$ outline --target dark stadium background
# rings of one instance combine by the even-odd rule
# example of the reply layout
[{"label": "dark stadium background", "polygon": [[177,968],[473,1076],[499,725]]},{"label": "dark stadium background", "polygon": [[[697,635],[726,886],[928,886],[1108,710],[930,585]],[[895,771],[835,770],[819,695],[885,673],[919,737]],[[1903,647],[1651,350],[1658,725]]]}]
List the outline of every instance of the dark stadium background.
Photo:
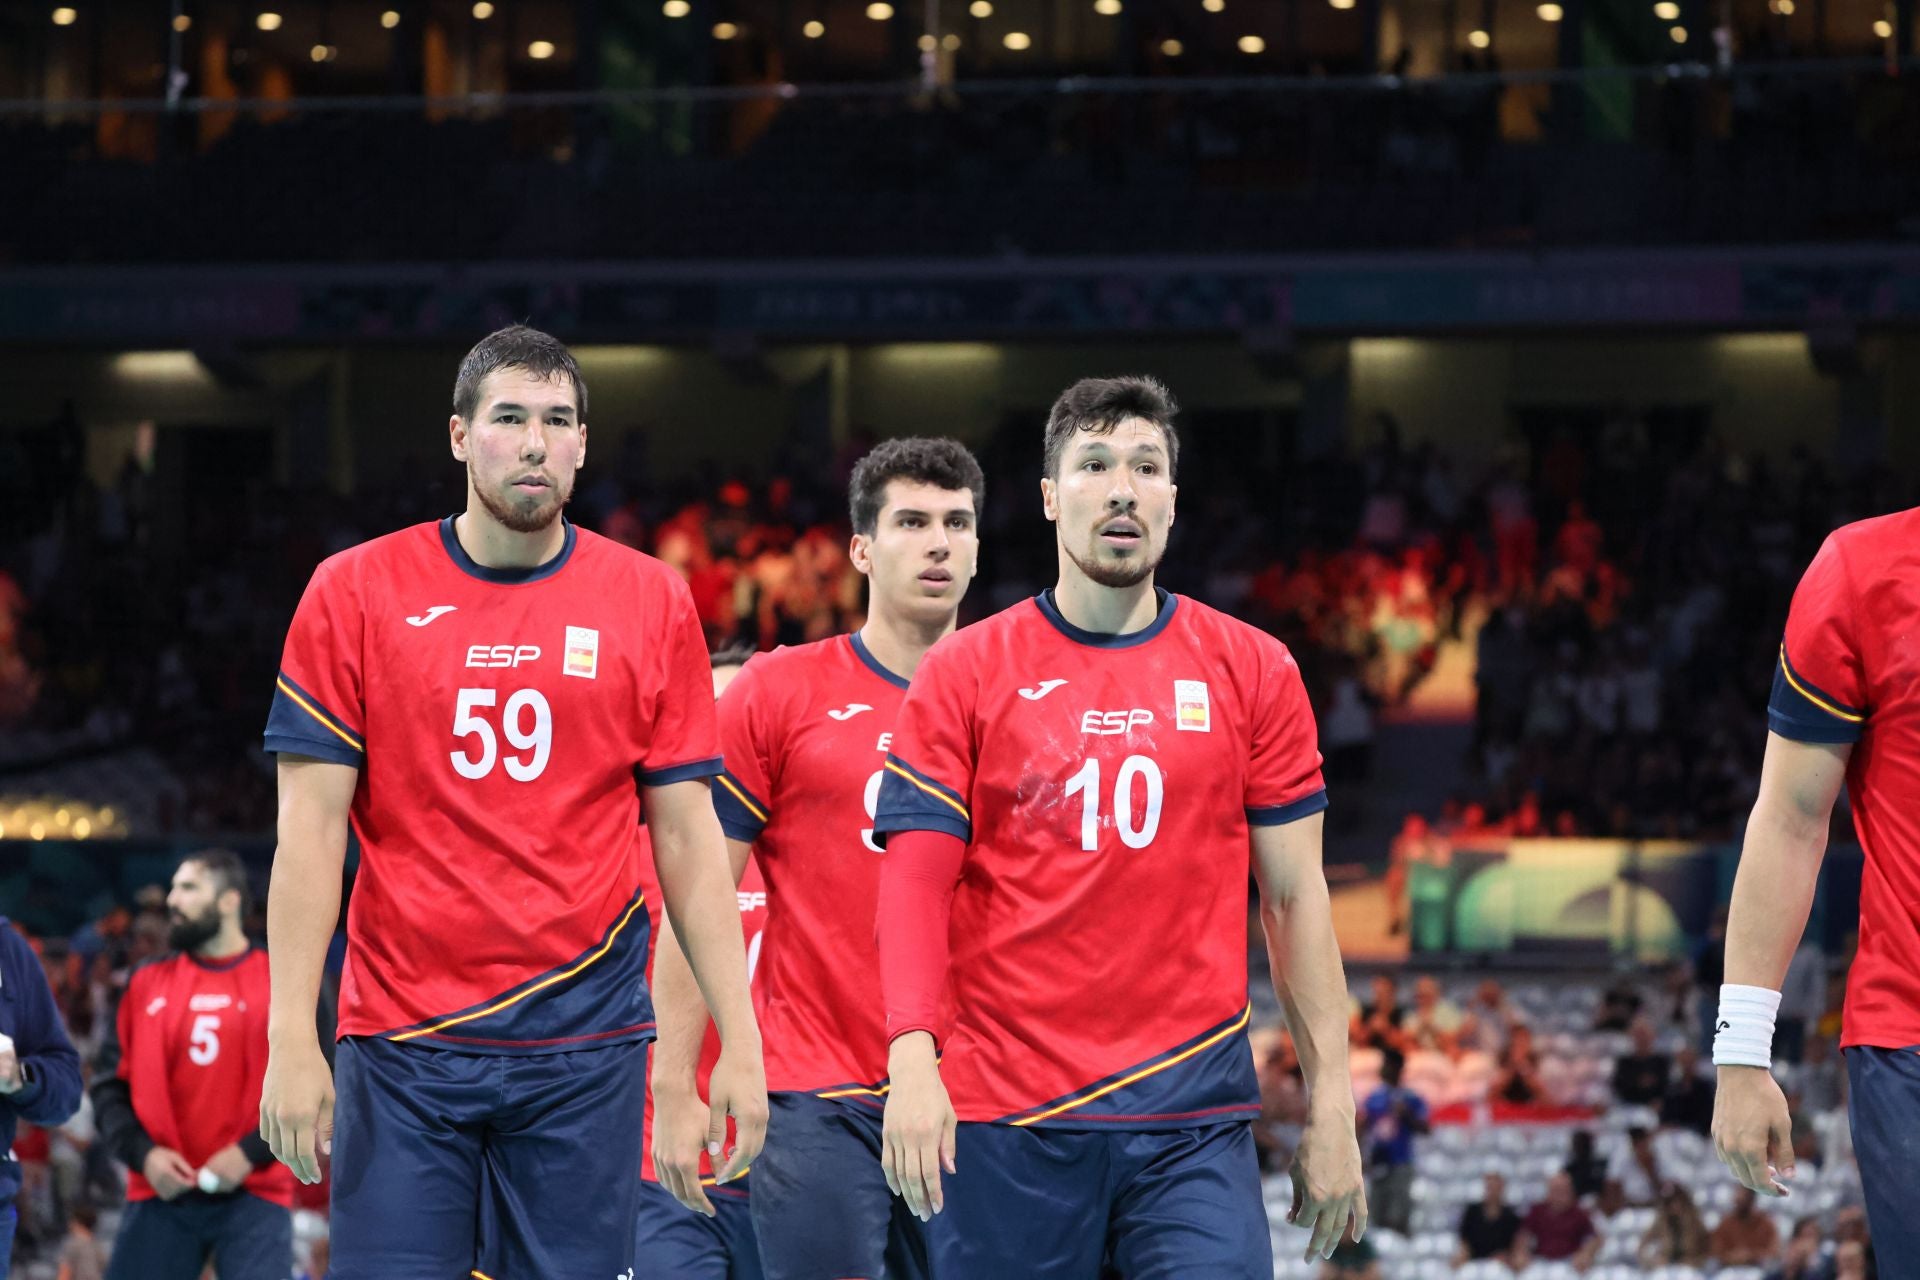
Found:
[{"label": "dark stadium background", "polygon": [[[1506,1003],[1467,1027],[1473,1053],[1355,1020],[1355,1087],[1365,1097],[1390,1046],[1437,1116],[1416,1157],[1412,1221],[1332,1273],[1304,1267],[1281,1215],[1300,1098],[1257,946],[1252,957],[1278,1275],[1447,1275],[1461,1209],[1497,1169],[1523,1211],[1590,1131],[1599,1276],[1654,1274],[1654,1208],[1621,1204],[1672,1180],[1713,1226],[1732,1201],[1677,1055],[1704,1049],[1725,903],[1759,768],[1772,663],[1793,582],[1830,528],[1913,504],[1920,435],[1920,118],[1910,0],[717,0],[80,0],[0,5],[0,494],[0,909],[34,940],[84,1053],[110,988],[158,942],[152,893],[183,852],[224,844],[264,869],[272,851],[273,770],[257,747],[287,620],[312,567],[332,550],[459,507],[463,481],[443,442],[454,365],[482,333],[524,319],[576,347],[592,392],[590,452],[571,515],[687,572],[712,640],[773,646],[859,625],[842,493],[851,461],[886,435],[954,434],[980,452],[990,483],[974,618],[1051,582],[1053,542],[1038,509],[1039,427],[1055,393],[1081,375],[1152,372],[1184,403],[1180,514],[1163,581],[1275,631],[1300,657],[1319,715],[1333,793],[1327,860],[1357,1011],[1385,973],[1409,1006],[1424,975],[1461,1007],[1491,978]],[[1843,814],[1782,1021],[1804,1171],[1772,1256],[1726,1279],[1870,1274],[1832,1038],[1856,917],[1860,861]],[[120,1179],[81,1124],[23,1140],[21,1275],[44,1275],[76,1203],[115,1210]],[[1666,1086],[1623,1102],[1614,1065],[1655,1060]],[[325,1237],[323,1196],[300,1216],[302,1244]],[[1646,1128],[1657,1170],[1634,1159],[1628,1131]]]}]

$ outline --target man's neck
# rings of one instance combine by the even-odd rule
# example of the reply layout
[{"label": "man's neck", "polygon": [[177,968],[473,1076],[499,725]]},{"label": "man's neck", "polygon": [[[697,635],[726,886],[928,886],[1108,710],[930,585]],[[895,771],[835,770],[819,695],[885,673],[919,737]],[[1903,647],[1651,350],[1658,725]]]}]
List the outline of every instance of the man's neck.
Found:
[{"label": "man's neck", "polygon": [[221,932],[196,949],[195,955],[200,959],[215,962],[231,959],[247,950],[250,944],[246,936],[236,923],[222,928]]},{"label": "man's neck", "polygon": [[565,521],[557,516],[545,529],[523,534],[505,527],[470,494],[467,510],[455,519],[455,534],[462,548],[475,563],[483,567],[501,569],[536,568],[557,556],[565,544]]},{"label": "man's neck", "polygon": [[950,616],[940,623],[922,623],[894,616],[882,608],[875,608],[859,633],[864,645],[877,661],[890,672],[910,680],[932,646],[955,629],[956,617]]},{"label": "man's neck", "polygon": [[1152,624],[1160,611],[1152,574],[1133,586],[1121,588],[1103,586],[1091,580],[1062,551],[1060,576],[1054,591],[1055,606],[1068,623],[1087,632],[1110,635],[1127,634],[1143,630]]}]

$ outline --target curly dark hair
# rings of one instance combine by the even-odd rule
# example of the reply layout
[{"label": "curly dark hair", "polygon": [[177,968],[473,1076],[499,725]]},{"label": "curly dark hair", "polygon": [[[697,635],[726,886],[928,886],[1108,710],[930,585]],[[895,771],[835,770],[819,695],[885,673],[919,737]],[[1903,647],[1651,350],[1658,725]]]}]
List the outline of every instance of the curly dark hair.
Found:
[{"label": "curly dark hair", "polygon": [[1088,378],[1077,382],[1057,399],[1051,410],[1045,432],[1043,475],[1057,479],[1060,463],[1069,442],[1076,433],[1107,434],[1128,419],[1142,419],[1159,427],[1167,444],[1169,478],[1176,474],[1180,442],[1172,421],[1180,410],[1170,390],[1155,378],[1144,376],[1126,376],[1111,378]]},{"label": "curly dark hair", "polygon": [[504,368],[520,368],[541,379],[551,379],[563,374],[571,379],[575,391],[579,421],[587,420],[587,389],[575,357],[565,345],[550,335],[524,325],[513,325],[487,335],[466,354],[459,367],[453,393],[453,412],[463,420],[470,420],[478,409],[482,382],[488,374]]},{"label": "curly dark hair", "polygon": [[849,508],[854,532],[871,536],[876,530],[888,482],[895,480],[929,484],[942,489],[971,491],[976,518],[984,506],[985,482],[980,464],[965,446],[949,438],[908,437],[884,441],[863,457],[855,467],[849,482]]}]

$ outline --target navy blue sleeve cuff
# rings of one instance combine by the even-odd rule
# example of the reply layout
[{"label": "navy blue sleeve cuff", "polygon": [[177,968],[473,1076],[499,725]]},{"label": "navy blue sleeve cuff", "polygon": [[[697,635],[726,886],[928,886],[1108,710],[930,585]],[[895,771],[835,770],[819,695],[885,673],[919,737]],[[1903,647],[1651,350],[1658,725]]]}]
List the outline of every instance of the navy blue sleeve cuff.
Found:
[{"label": "navy blue sleeve cuff", "polygon": [[956,814],[951,816],[929,812],[916,812],[911,814],[881,815],[876,818],[873,838],[876,844],[884,848],[890,834],[925,830],[951,835],[965,842],[971,842],[971,825]]},{"label": "navy blue sleeve cuff", "polygon": [[1328,793],[1324,787],[1300,799],[1286,805],[1272,807],[1248,808],[1245,813],[1250,826],[1273,826],[1284,825],[1327,809],[1329,805]]},{"label": "navy blue sleeve cuff", "polygon": [[722,773],[722,760],[718,757],[695,761],[652,769],[643,769],[637,772],[638,780],[642,786],[658,787],[691,780],[712,778]]},{"label": "navy blue sleeve cuff", "polygon": [[283,735],[269,734],[262,740],[266,753],[300,755],[359,768],[364,766],[365,758],[364,752],[354,751],[338,740],[327,741],[316,738],[299,738]]},{"label": "navy blue sleeve cuff", "polygon": [[751,843],[758,838],[770,819],[768,806],[744,786],[729,772],[722,770],[716,780],[718,784],[713,791],[715,808],[725,834],[731,839]]}]

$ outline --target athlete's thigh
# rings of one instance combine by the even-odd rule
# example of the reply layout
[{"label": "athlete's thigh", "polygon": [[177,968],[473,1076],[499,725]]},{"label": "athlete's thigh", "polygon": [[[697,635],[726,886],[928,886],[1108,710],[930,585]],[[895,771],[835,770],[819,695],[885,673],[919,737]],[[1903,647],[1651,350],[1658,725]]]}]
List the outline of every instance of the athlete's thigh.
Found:
[{"label": "athlete's thigh", "polygon": [[498,1058],[392,1044],[375,1038],[353,1037],[340,1041],[335,1066],[336,1103],[331,1172],[331,1280],[438,1280],[467,1274],[475,1265],[483,1121],[497,1094]]},{"label": "athlete's thigh", "polygon": [[213,1238],[213,1260],[218,1280],[286,1280],[293,1267],[293,1239],[291,1210],[244,1192],[219,1206]]},{"label": "athlete's thigh", "polygon": [[745,1188],[718,1192],[709,1187],[708,1195],[717,1212],[714,1224],[724,1243],[729,1267],[727,1274],[728,1280],[764,1280],[765,1275],[752,1216],[750,1190]]},{"label": "athlete's thigh", "polygon": [[203,1237],[205,1224],[198,1217],[195,1204],[178,1205],[156,1199],[129,1203],[123,1213],[106,1274],[107,1280],[199,1280],[207,1262],[207,1246]]},{"label": "athlete's thigh", "polygon": [[954,1174],[942,1174],[945,1206],[926,1229],[933,1274],[939,1280],[995,1280],[1016,1276],[1063,1280],[1098,1280],[1105,1247],[1109,1200],[1108,1135],[963,1122],[957,1131]]},{"label": "athlete's thigh", "polygon": [[634,1242],[634,1280],[730,1280],[731,1268],[728,1235],[718,1219],[710,1219],[685,1207],[657,1182],[644,1181],[639,1189]]},{"label": "athlete's thigh", "polygon": [[771,1280],[911,1280],[890,1274],[887,1267],[887,1250],[893,1217],[892,1197],[880,1166],[880,1114],[855,1104],[823,1100],[803,1093],[781,1092],[771,1094],[767,1145],[752,1167],[751,1209],[764,1274]]},{"label": "athlete's thigh", "polygon": [[485,1133],[481,1206],[481,1272],[492,1277],[622,1277],[633,1267],[641,1159],[641,1131],[646,1089],[646,1045],[633,1043],[593,1050],[503,1059],[504,1104]]},{"label": "athlete's thigh", "polygon": [[1874,1248],[1882,1276],[1910,1274],[1888,1270],[1888,1260],[1899,1259],[1899,1266],[1920,1268],[1920,1217],[1913,1210],[1920,1202],[1920,1052],[1916,1048],[1892,1049],[1855,1047],[1844,1050],[1848,1075],[1850,1123]]},{"label": "athlete's thigh", "polygon": [[1242,1122],[1178,1131],[1113,1135],[1116,1184],[1108,1233],[1115,1270],[1132,1280],[1269,1280],[1273,1273],[1272,1248],[1251,1128]]}]

